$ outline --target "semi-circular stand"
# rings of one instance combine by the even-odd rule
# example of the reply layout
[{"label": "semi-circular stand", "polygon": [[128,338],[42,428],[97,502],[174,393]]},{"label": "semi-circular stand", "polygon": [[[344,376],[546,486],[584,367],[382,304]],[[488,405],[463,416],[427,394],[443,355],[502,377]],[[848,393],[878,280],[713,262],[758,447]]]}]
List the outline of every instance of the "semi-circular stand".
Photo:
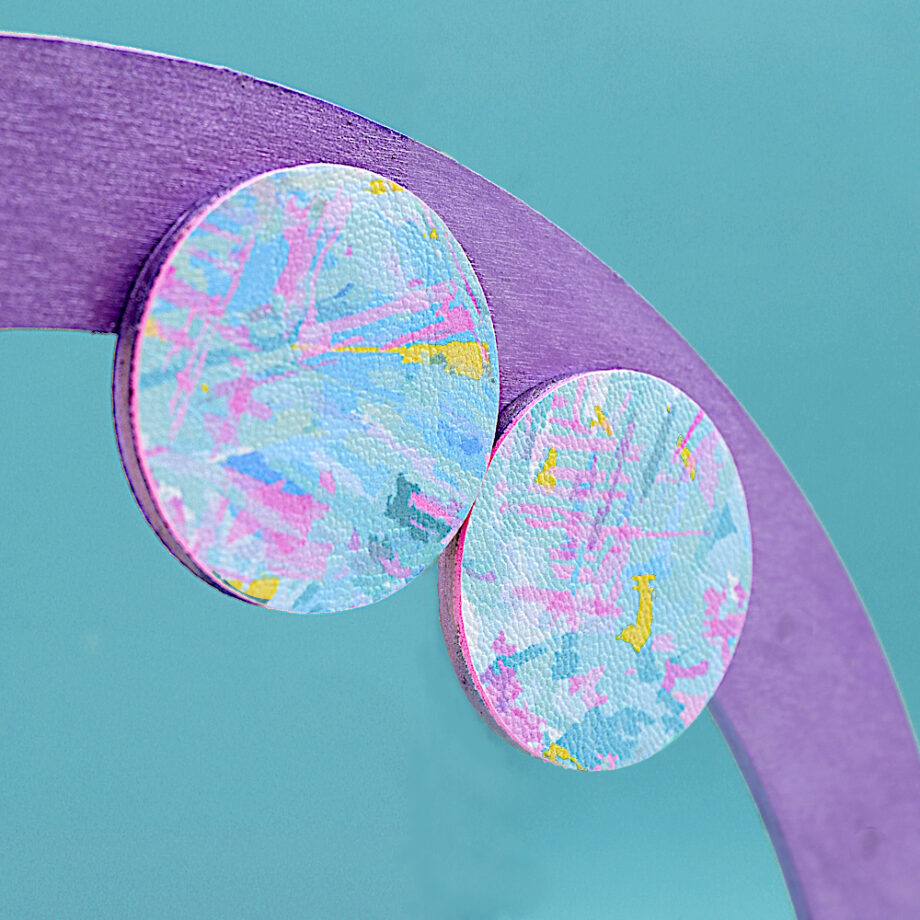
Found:
[{"label": "semi-circular stand", "polygon": [[117,332],[128,293],[145,259],[177,218],[203,197],[262,171],[300,163],[330,160],[386,174],[416,193],[442,216],[470,257],[491,305],[501,365],[502,406],[545,380],[588,370],[624,367],[664,377],[698,401],[722,432],[736,461],[748,498],[754,549],[754,584],[744,636],[712,708],[764,816],[800,918],[907,918],[920,910],[920,757],[891,673],[865,611],[823,529],[778,457],[726,388],[680,336],[624,281],[558,228],[513,197],[435,150],[328,103],[227,70],[134,51],[55,39],[0,35],[0,327],[42,327]]}]

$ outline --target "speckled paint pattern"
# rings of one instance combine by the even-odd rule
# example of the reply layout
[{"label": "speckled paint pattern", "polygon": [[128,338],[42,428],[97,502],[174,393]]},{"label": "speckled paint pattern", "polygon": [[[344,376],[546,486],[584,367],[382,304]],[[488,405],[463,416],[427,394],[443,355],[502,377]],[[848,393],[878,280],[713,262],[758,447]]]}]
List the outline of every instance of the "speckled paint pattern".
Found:
[{"label": "speckled paint pattern", "polygon": [[397,590],[434,560],[462,523],[480,486],[494,437],[498,405],[498,374],[494,335],[485,297],[467,257],[442,221],[421,200],[394,182],[359,168],[310,164],[265,174],[235,189],[193,218],[157,273],[142,313],[133,356],[132,429],[144,479],[161,517],[192,560],[224,586],[259,603],[294,612],[326,612],[372,603]]},{"label": "speckled paint pattern", "polygon": [[656,377],[626,370],[579,374],[542,392],[514,419],[499,440],[479,498],[461,535],[458,548],[459,594],[453,600],[461,650],[474,689],[499,729],[527,752],[571,769],[597,770],[626,766],[652,755],[684,730],[706,705],[725,673],[741,633],[751,588],[752,554],[747,508],[739,477],[724,440],[700,407],[677,388]]}]

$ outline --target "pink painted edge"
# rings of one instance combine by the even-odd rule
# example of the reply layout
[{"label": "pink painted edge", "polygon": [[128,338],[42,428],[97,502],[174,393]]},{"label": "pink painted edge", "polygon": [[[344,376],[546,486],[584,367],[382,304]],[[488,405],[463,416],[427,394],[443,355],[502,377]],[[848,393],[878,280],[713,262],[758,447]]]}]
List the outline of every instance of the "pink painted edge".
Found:
[{"label": "pink painted edge", "polygon": [[227,595],[257,606],[262,606],[255,600],[238,593],[200,566],[185,543],[173,532],[150,484],[150,474],[143,455],[135,410],[140,348],[143,337],[139,332],[164,267],[176,249],[198,225],[214,204],[229,196],[233,189],[227,189],[199,201],[176,221],[147,258],[130,291],[117,336],[113,366],[113,406],[116,438],[124,470],[133,494],[145,518],[167,550],[198,578]]}]

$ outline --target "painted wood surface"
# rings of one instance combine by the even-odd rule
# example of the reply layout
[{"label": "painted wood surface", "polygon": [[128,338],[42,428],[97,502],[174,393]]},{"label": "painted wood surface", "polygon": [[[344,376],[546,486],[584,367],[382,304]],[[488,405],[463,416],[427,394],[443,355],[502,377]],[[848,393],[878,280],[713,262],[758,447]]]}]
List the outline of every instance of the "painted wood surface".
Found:
[{"label": "painted wood surface", "polygon": [[754,583],[744,637],[711,706],[761,809],[801,918],[911,917],[920,898],[920,758],[900,697],[872,627],[846,572],[804,497],[753,422],[690,346],[626,283],[563,232],[513,197],[438,152],[325,102],[226,70],[133,51],[58,40],[0,36],[0,183],[0,325],[116,332],[128,293],[147,256],[179,217],[200,201],[254,174],[282,166],[319,161],[359,166],[392,177],[436,209],[470,257],[491,305],[501,368],[501,405],[550,379],[595,369],[626,368],[660,376],[686,391],[718,426],[734,456],[748,500],[754,551]]}]

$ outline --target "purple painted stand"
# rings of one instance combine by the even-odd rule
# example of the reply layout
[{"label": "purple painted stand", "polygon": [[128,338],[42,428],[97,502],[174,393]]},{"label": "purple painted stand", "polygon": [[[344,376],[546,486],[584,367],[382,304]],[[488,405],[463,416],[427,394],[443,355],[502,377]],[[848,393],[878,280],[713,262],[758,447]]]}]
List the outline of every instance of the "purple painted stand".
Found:
[{"label": "purple painted stand", "polygon": [[754,585],[744,638],[711,707],[754,794],[780,859],[800,918],[903,918],[920,916],[920,758],[899,695],[869,620],[834,550],[803,496],[755,425],[699,357],[634,290],[564,233],[516,199],[443,155],[379,125],[307,96],[226,70],[137,52],[52,39],[0,37],[0,325],[116,332],[128,292],[145,259],[177,218],[202,197],[261,171],[302,162],[331,161],[360,166],[390,176],[420,196],[443,217],[471,258],[491,304],[501,363],[502,405],[550,377],[621,366],[661,376],[683,389],[706,410],[731,446],[748,497],[754,543]]}]

